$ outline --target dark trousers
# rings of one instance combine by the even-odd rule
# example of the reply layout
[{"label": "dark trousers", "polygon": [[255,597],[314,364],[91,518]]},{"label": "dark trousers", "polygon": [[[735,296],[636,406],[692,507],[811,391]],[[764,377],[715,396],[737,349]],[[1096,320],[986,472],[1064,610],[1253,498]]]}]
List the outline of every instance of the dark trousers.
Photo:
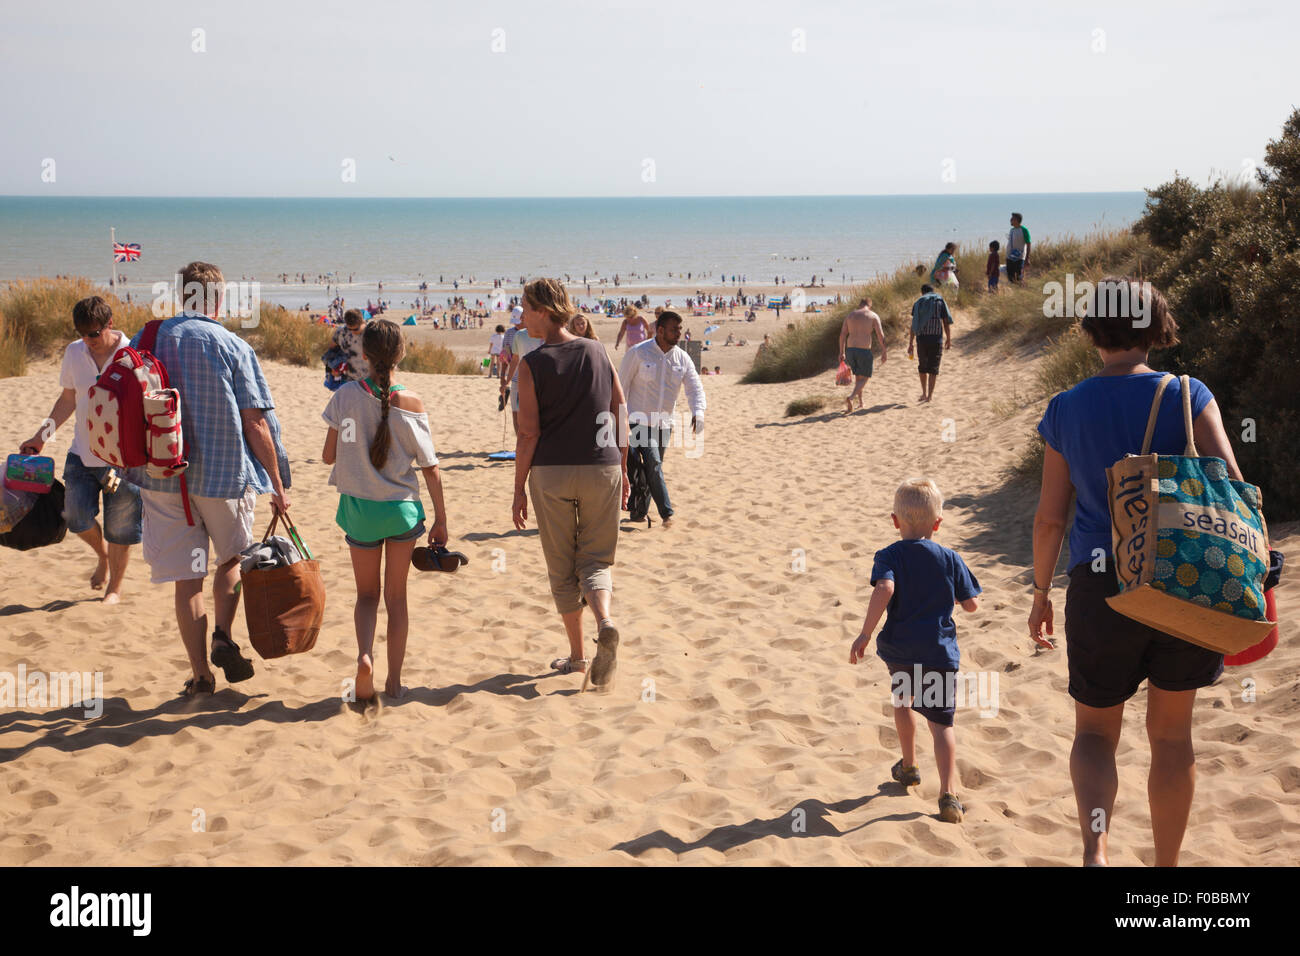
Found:
[{"label": "dark trousers", "polygon": [[637,455],[646,472],[650,493],[662,520],[672,516],[673,511],[662,472],[662,452],[669,442],[671,435],[671,425],[665,424],[654,426],[647,424],[631,425],[629,457]]}]

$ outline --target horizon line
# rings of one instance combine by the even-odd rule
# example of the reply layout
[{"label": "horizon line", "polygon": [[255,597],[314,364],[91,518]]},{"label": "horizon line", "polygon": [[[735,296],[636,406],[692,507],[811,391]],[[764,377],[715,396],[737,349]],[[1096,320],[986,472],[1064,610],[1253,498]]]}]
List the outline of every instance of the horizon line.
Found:
[{"label": "horizon line", "polygon": [[461,201],[642,199],[647,200],[690,199],[768,199],[841,198],[940,198],[986,196],[1028,197],[1032,196],[1129,194],[1146,192],[1145,188],[1131,189],[1017,192],[871,193],[739,194],[676,194],[649,196],[640,195],[452,196],[413,195],[409,196],[235,195],[68,194],[64,195],[21,194],[0,194],[0,199],[52,198],[57,199],[268,199],[291,200],[452,200]]}]

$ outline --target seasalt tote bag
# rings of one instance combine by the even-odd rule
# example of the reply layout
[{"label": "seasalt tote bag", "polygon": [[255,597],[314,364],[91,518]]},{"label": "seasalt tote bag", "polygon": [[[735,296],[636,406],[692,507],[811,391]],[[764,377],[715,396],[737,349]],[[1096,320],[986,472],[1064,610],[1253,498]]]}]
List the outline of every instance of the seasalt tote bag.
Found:
[{"label": "seasalt tote bag", "polygon": [[285,566],[241,571],[241,586],[250,643],[262,658],[268,660],[313,649],[322,626],[325,603],[325,591],[318,562],[305,547],[290,518],[276,514],[262,540],[269,539],[282,516],[292,540],[304,559]]},{"label": "seasalt tote bag", "polygon": [[1128,455],[1107,469],[1113,545],[1120,592],[1106,601],[1121,614],[1194,644],[1225,654],[1237,653],[1262,641],[1275,625],[1266,619],[1263,584],[1269,569],[1268,537],[1258,487],[1229,478],[1223,459],[1199,456],[1194,443],[1189,377],[1180,378],[1186,445],[1183,455],[1168,456],[1149,453],[1163,394],[1173,375],[1166,375],[1159,384],[1151,408],[1140,455]]}]

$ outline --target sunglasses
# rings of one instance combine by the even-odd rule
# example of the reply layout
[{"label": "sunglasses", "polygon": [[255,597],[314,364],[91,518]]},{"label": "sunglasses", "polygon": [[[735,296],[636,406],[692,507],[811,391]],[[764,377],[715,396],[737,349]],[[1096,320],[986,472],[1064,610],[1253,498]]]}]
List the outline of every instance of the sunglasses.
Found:
[{"label": "sunglasses", "polygon": [[106,329],[102,327],[94,331],[84,332],[77,330],[79,335],[84,338],[98,338]]}]

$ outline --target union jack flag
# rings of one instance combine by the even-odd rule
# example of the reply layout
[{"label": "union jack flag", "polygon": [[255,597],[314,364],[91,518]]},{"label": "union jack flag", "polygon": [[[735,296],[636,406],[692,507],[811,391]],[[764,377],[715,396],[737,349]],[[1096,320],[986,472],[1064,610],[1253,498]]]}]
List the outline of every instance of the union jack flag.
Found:
[{"label": "union jack flag", "polygon": [[137,260],[141,257],[141,248],[140,244],[134,243],[116,243],[115,241],[113,250],[115,262],[129,262]]}]

